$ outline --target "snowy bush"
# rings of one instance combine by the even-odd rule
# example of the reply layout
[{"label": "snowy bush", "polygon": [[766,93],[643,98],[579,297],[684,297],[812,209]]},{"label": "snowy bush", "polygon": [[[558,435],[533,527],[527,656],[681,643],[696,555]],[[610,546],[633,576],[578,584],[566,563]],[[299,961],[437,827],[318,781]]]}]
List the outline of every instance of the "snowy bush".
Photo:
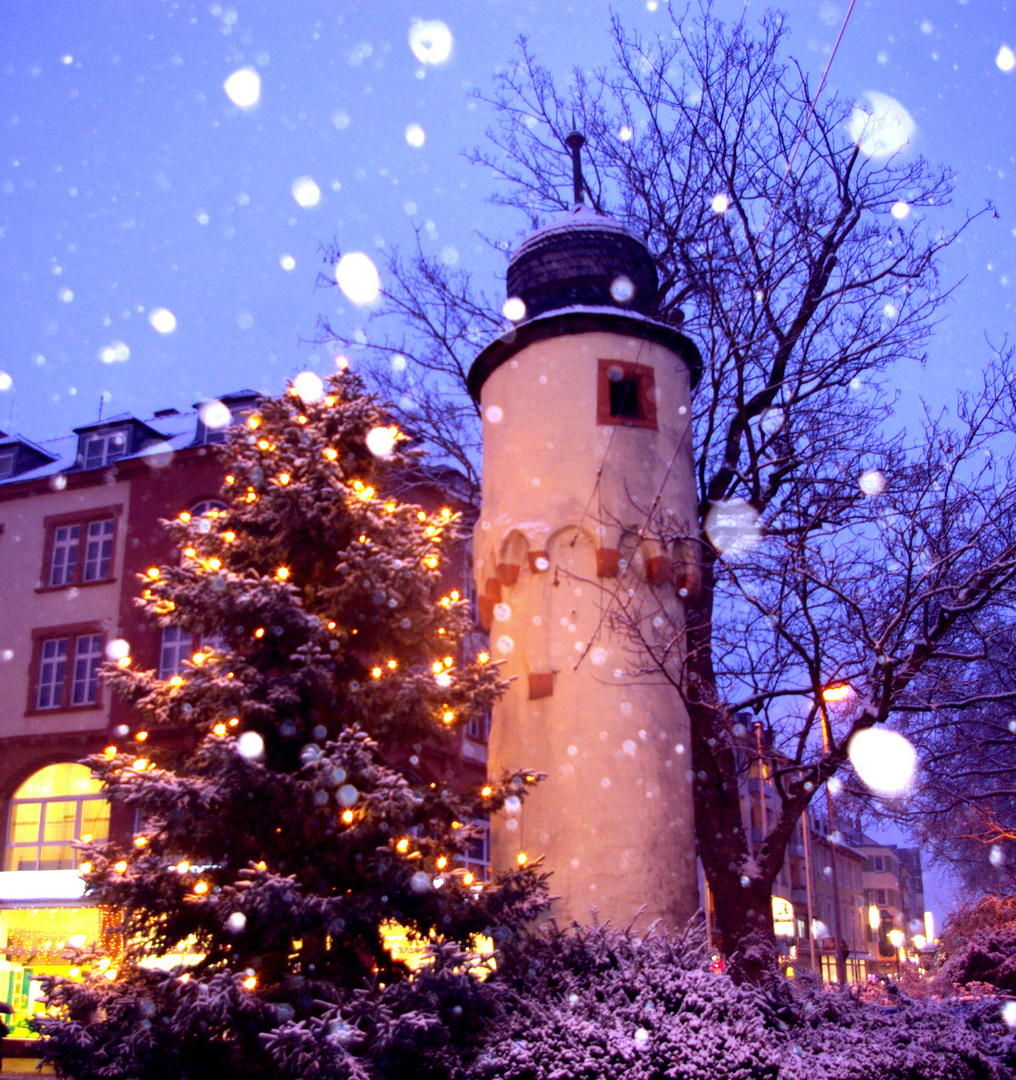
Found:
[{"label": "snowy bush", "polygon": [[899,998],[891,1008],[860,1001],[857,995],[797,981],[766,992],[708,970],[703,952],[687,937],[651,934],[644,939],[604,928],[576,929],[568,935],[554,928],[508,953],[494,982],[501,994],[493,1003],[492,1026],[484,1049],[455,1077],[459,1080],[808,1080],[1000,1080],[1016,1075],[1013,1037],[1001,1019],[997,1000],[974,1006]]},{"label": "snowy bush", "polygon": [[987,896],[975,905],[963,907],[952,916],[944,929],[942,937],[944,961],[935,980],[942,988],[965,987],[1016,993],[1016,896]]},{"label": "snowy bush", "polygon": [[632,1080],[671,1077],[693,1080],[756,1080],[777,1076],[782,1023],[760,991],[707,970],[703,953],[686,937],[651,934],[641,941],[635,934],[597,926],[566,933],[554,927],[508,955],[495,980],[503,991],[495,1003],[494,1029],[487,1045],[463,1076],[485,1080],[595,1080],[605,1078]]},{"label": "snowy bush", "polygon": [[918,1001],[896,994],[896,1005],[885,1006],[859,1000],[858,996],[833,989],[806,988],[794,1004],[797,1021],[788,1032],[781,1056],[780,1080],[948,1080],[1005,1080],[1015,1075],[1016,1057],[1012,1036],[1000,1018],[998,1001],[989,1002],[977,1009],[955,1002]]}]

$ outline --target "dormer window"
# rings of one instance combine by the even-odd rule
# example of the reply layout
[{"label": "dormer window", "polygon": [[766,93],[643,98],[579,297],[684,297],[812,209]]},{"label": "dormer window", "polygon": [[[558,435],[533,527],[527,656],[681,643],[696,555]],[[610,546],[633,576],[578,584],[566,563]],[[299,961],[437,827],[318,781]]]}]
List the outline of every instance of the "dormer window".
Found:
[{"label": "dormer window", "polygon": [[20,436],[12,438],[4,437],[4,442],[0,449],[0,481],[7,480],[38,468],[55,460],[55,456],[44,450],[39,446]]},{"label": "dormer window", "polygon": [[198,413],[194,443],[198,445],[225,442],[229,427],[242,424],[257,406],[258,396],[255,392],[245,390],[226,395],[219,399],[210,400],[194,405]]},{"label": "dormer window", "polygon": [[126,429],[120,428],[86,435],[82,438],[80,456],[82,468],[89,469],[102,467],[125,456],[128,452],[128,433]]},{"label": "dormer window", "polygon": [[655,379],[653,367],[647,365],[601,358],[598,369],[597,406],[597,423],[603,425],[633,426],[653,429],[657,428]]}]

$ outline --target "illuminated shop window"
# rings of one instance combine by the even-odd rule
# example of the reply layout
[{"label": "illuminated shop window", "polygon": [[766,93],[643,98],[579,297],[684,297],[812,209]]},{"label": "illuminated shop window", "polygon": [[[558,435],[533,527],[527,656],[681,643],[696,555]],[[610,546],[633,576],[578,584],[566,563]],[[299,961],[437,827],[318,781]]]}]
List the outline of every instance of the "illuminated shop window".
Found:
[{"label": "illuminated shop window", "polygon": [[78,864],[78,853],[73,846],[74,841],[107,840],[109,831],[109,804],[101,793],[101,782],[94,778],[86,766],[73,763],[62,763],[47,766],[33,774],[15,793],[11,802],[4,865],[4,871],[23,870],[33,871],[74,869]]}]

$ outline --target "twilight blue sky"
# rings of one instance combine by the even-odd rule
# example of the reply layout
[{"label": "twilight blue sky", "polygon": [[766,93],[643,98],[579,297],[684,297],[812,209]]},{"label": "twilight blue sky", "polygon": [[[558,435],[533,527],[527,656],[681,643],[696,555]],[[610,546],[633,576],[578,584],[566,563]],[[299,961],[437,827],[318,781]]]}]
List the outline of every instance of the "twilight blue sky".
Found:
[{"label": "twilight blue sky", "polygon": [[[416,223],[429,250],[495,284],[502,265],[474,230],[512,235],[522,223],[486,205],[492,180],[463,161],[462,150],[481,141],[490,116],[470,96],[471,88],[488,88],[495,66],[512,58],[516,36],[526,34],[539,58],[564,75],[574,65],[595,66],[609,58],[607,4],[548,0],[382,0],[210,0],[2,0],[0,24],[0,428],[43,441],[96,418],[102,396],[106,415],[125,410],[141,416],[247,386],[276,393],[300,369],[329,369],[332,355],[311,343],[319,313],[353,330],[366,317],[335,290],[315,289],[323,242],[375,254],[379,246],[409,244]],[[983,216],[942,262],[946,282],[966,277],[933,341],[928,374],[902,371],[897,382],[905,400],[928,394],[939,405],[976,379],[990,340],[1000,341],[1011,323],[1016,285],[1016,70],[1007,70],[1005,47],[1016,50],[1016,14],[1011,0],[857,0],[829,80],[829,90],[859,101],[873,91],[899,100],[917,123],[910,149],[958,171],[955,206],[942,212],[944,225],[992,200],[999,217]],[[849,5],[849,0],[787,0],[793,53],[818,79]],[[408,40],[413,19],[442,20],[454,38],[451,56],[442,64],[420,63]],[[670,30],[665,0],[616,0],[614,11],[640,31]],[[223,81],[244,66],[259,71],[262,91],[257,106],[241,111],[224,92]],[[763,11],[757,0],[717,0],[719,12],[752,19]],[[293,182],[310,177],[321,191],[317,206],[300,206]],[[161,334],[148,318],[159,307],[173,312],[175,330]],[[423,128],[423,145],[407,142],[408,126]]]},{"label": "twilight blue sky", "polygon": [[[332,358],[311,345],[319,312],[352,327],[365,318],[335,290],[315,290],[322,243],[336,238],[345,251],[408,243],[415,222],[431,249],[494,281],[500,263],[474,234],[477,227],[511,236],[520,223],[486,206],[491,179],[462,160],[461,150],[480,141],[490,117],[470,97],[471,87],[489,87],[494,66],[512,57],[516,35],[526,33],[540,58],[565,74],[573,63],[591,67],[608,57],[606,4],[493,0],[367,3],[296,0],[229,3],[151,0],[4,0],[0,16],[0,374],[0,427],[43,440],[96,417],[101,393],[109,396],[105,414],[126,410],[142,415],[244,386],[276,392],[287,377],[306,367],[327,368]],[[931,379],[902,373],[903,392],[929,391],[943,402],[975,374],[985,355],[984,333],[997,341],[1009,326],[1016,283],[1016,211],[1011,194],[1016,148],[1016,71],[1003,71],[996,62],[1001,46],[1016,48],[1016,19],[1010,0],[858,0],[830,77],[830,89],[860,101],[868,91],[894,96],[916,120],[913,148],[959,171],[956,204],[943,223],[992,199],[1001,217],[981,219],[943,262],[946,280],[967,277],[933,343]],[[849,0],[790,0],[791,50],[818,78]],[[410,49],[409,30],[414,18],[444,20],[455,42],[447,63],[421,64]],[[261,100],[246,112],[232,104],[222,86],[232,71],[249,66],[261,73]],[[664,2],[619,0],[616,11],[643,31],[670,28]],[[301,207],[293,196],[293,182],[310,176],[322,192],[317,206]],[[154,330],[147,316],[159,307],[174,313],[177,329],[166,335]],[[424,130],[423,146],[409,146],[405,132],[414,123]],[[719,0],[719,10],[739,15],[744,0]],[[748,0],[749,20],[763,8]]]}]

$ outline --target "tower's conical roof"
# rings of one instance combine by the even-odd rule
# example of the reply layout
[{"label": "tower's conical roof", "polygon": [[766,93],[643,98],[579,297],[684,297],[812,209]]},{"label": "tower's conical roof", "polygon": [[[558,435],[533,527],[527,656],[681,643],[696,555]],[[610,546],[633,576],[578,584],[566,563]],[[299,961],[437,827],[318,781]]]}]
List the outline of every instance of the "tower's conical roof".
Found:
[{"label": "tower's conical roof", "polygon": [[497,368],[531,344],[561,335],[606,332],[622,334],[660,343],[682,356],[689,369],[693,387],[701,374],[702,361],[697,347],[670,322],[651,317],[659,293],[656,266],[645,244],[620,223],[579,203],[526,237],[512,255],[507,272],[507,297],[522,301],[524,309],[509,316],[514,324],[482,350],[470,368],[466,385],[477,402],[485,381]]},{"label": "tower's conical roof", "polygon": [[647,315],[652,309],[657,296],[658,278],[655,264],[645,244],[618,222],[581,204],[577,205],[527,236],[512,256],[507,273],[507,296],[524,301],[527,319],[552,311],[577,307],[612,307]]}]

